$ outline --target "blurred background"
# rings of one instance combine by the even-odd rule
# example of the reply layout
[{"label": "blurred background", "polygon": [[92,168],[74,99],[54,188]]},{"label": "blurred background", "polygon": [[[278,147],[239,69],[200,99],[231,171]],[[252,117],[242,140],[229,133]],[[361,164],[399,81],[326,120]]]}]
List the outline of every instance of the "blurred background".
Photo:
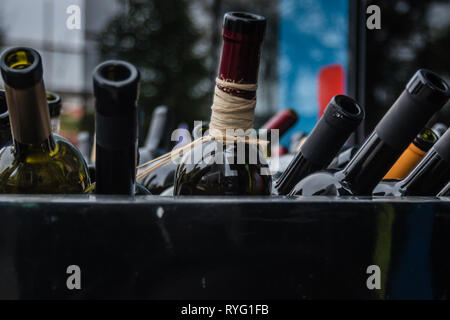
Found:
[{"label": "blurred background", "polygon": [[[166,105],[175,111],[177,123],[186,122],[191,129],[195,120],[208,120],[221,46],[221,26],[223,14],[228,11],[249,11],[268,17],[267,32],[262,52],[255,128],[280,109],[293,108],[300,114],[300,121],[290,132],[311,130],[328,101],[335,94],[346,93],[358,99],[366,109],[367,119],[359,134],[360,139],[369,132],[394,101],[409,79],[418,68],[430,68],[450,81],[450,56],[447,49],[450,38],[450,2],[446,0],[415,1],[409,0],[254,0],[1,0],[0,5],[0,45],[2,49],[12,46],[31,46],[42,54],[44,65],[44,77],[47,89],[59,93],[63,98],[62,134],[77,144],[77,134],[81,131],[94,132],[94,109],[91,74],[95,66],[104,59],[124,59],[133,63],[141,70],[142,82],[140,101],[141,142],[145,137],[153,109],[160,105]],[[365,8],[370,4],[376,4],[382,9],[382,30],[366,30]],[[66,27],[67,9],[71,5],[78,5],[81,11],[81,28],[72,30]],[[434,121],[450,122],[448,106]],[[288,145],[288,133],[281,142]]]}]

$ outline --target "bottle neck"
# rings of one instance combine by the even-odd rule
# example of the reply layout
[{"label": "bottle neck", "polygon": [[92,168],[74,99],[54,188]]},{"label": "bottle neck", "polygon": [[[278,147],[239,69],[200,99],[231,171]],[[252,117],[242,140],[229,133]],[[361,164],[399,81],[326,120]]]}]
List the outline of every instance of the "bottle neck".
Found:
[{"label": "bottle neck", "polygon": [[300,150],[285,170],[281,175],[277,181],[275,187],[279,195],[287,195],[295,186],[298,182],[308,175],[323,168],[316,163],[312,162],[305,157],[301,150]]},{"label": "bottle neck", "polygon": [[116,114],[104,115],[97,110],[102,109],[97,106],[103,102],[97,100],[96,127],[96,194],[120,194],[133,196],[135,193],[137,154],[138,141],[137,140],[137,112],[136,108],[128,108],[124,107],[121,114]]},{"label": "bottle neck", "polygon": [[381,139],[376,132],[373,132],[345,168],[337,174],[339,180],[349,187],[354,195],[370,195],[372,191],[379,182],[396,161],[402,152],[402,150],[396,149],[393,148]]},{"label": "bottle neck", "polygon": [[50,135],[49,137],[40,143],[29,144],[25,144],[13,139],[13,143],[16,155],[18,156],[19,161],[24,160],[22,157],[25,157],[33,153],[44,153],[49,154],[55,151],[56,145],[53,135]]},{"label": "bottle neck", "polygon": [[10,120],[11,132],[16,145],[40,146],[43,145],[53,145],[48,143],[51,133],[50,117],[47,103],[45,89],[43,81],[42,80],[31,87],[24,89],[17,89],[10,87],[5,84],[5,88]]},{"label": "bottle neck", "polygon": [[443,188],[450,178],[450,163],[444,160],[437,151],[432,148],[425,156],[422,160],[411,172],[407,177],[398,183],[399,188],[404,196],[412,195],[417,196],[430,196],[435,195]]},{"label": "bottle neck", "polygon": [[[223,44],[220,62],[219,73],[219,78],[228,82],[232,82],[242,84],[256,84],[257,82],[260,59],[262,39],[253,39],[244,34],[230,31],[224,28],[223,31]],[[255,96],[255,91],[236,91],[228,92],[236,96],[239,96],[248,99],[253,99]]]}]

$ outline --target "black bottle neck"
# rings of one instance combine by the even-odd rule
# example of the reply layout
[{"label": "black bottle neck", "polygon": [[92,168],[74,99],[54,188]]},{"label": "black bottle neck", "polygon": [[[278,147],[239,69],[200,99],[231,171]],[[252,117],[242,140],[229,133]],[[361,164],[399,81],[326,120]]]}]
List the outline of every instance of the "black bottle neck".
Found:
[{"label": "black bottle neck", "polygon": [[434,196],[443,188],[450,178],[450,163],[443,159],[437,151],[432,148],[425,156],[422,160],[411,172],[407,177],[398,183],[399,188],[401,195],[408,196]]},{"label": "black bottle neck", "polygon": [[341,171],[337,173],[338,179],[351,190],[354,195],[370,195],[372,191],[386,173],[392,166],[404,150],[395,149],[381,139],[376,132],[373,132],[346,167]]},{"label": "black bottle neck", "polygon": [[277,181],[275,187],[279,195],[287,195],[293,189],[297,182],[313,172],[320,170],[322,166],[307,159],[301,150],[295,155],[294,158],[286,169],[281,175]]}]

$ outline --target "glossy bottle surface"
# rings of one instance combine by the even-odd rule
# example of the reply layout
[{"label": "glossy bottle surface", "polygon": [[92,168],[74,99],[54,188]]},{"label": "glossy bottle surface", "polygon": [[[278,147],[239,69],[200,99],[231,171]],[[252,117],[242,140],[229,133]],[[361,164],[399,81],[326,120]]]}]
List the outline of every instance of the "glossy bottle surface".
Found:
[{"label": "glossy bottle surface", "polygon": [[[222,143],[212,140],[196,146],[183,156],[175,174],[174,195],[270,195],[272,187],[272,181],[267,163],[256,145],[241,142]],[[253,85],[257,84],[261,47],[265,31],[266,20],[263,16],[240,12],[225,13],[222,32],[223,43],[219,69],[218,79],[224,82],[247,85]],[[253,109],[246,116],[246,124],[241,126],[240,119],[233,118],[233,104],[226,102],[221,105],[224,111],[220,119],[215,117],[214,108],[211,116],[210,127],[219,131],[227,129],[249,129],[253,123]],[[222,84],[216,84],[216,90],[222,94],[245,100],[247,103],[256,99],[256,90],[244,90],[226,87]],[[216,127],[219,122],[222,128]]]},{"label": "glossy bottle surface", "polygon": [[310,174],[319,170],[325,169],[329,164],[335,155],[348,139],[353,131],[356,129],[364,118],[364,111],[354,100],[346,96],[339,95],[332,98],[327,107],[323,115],[315,126],[310,134],[297,153],[292,161],[277,181],[275,188],[279,194],[286,195],[293,189],[298,182]]},{"label": "glossy bottle surface", "polygon": [[411,79],[406,88],[377,126],[370,136],[345,168],[339,171],[329,171],[310,175],[298,183],[289,195],[353,195],[370,196],[377,185],[434,113],[446,104],[450,96],[449,86],[438,76],[427,70],[419,70]]},{"label": "glossy bottle surface", "polygon": [[100,194],[118,194],[134,196],[136,189],[136,171],[138,148],[137,104],[139,92],[140,73],[133,65],[127,62],[118,60],[111,60],[102,63],[95,68],[93,75],[93,82],[96,112],[96,144],[95,148],[96,156],[96,180],[95,193]]},{"label": "glossy bottle surface", "polygon": [[45,93],[45,88],[42,78],[42,61],[38,52],[29,48],[11,48],[2,55],[0,63],[4,82],[11,126],[13,143],[3,148],[0,152],[0,193],[30,193],[37,194],[60,193],[64,194],[73,193],[82,193],[89,187],[90,182],[86,163],[78,150],[69,142],[63,138],[51,132],[49,111]]},{"label": "glossy bottle surface", "polygon": [[29,194],[33,193],[50,194],[63,194],[82,193],[89,187],[90,183],[87,166],[82,156],[76,148],[69,142],[60,136],[54,135],[45,144],[33,145],[11,145],[4,148],[0,151],[0,193],[20,193]]},{"label": "glossy bottle surface", "polygon": [[373,193],[374,195],[391,196],[436,196],[439,192],[446,184],[450,179],[450,130],[443,135],[405,179],[401,180],[395,184],[382,182],[376,187]]},{"label": "glossy bottle surface", "polygon": [[173,186],[174,182],[175,172],[177,168],[178,164],[174,163],[175,162],[171,162],[157,169],[144,178],[142,183],[148,190],[152,194],[159,195],[165,190],[172,186]]},{"label": "glossy bottle surface", "polygon": [[384,179],[395,179],[400,180],[406,177],[420,161],[428,151],[439,138],[436,133],[426,127],[414,140],[403,153],[392,167],[385,176]]},{"label": "glossy bottle surface", "polygon": [[[271,176],[267,174],[269,171],[269,167],[262,154],[254,145],[245,144],[245,164],[237,164],[238,160],[237,153],[237,144],[232,144],[225,146],[214,141],[210,141],[195,148],[183,158],[177,170],[175,184],[174,195],[271,195],[272,181]],[[259,160],[254,164],[250,164],[249,157],[251,153],[257,154]],[[193,154],[202,154],[203,161],[192,161]]]},{"label": "glossy bottle surface", "polygon": [[442,197],[440,196],[445,197],[446,197],[450,196],[450,181],[438,194],[437,196]]}]

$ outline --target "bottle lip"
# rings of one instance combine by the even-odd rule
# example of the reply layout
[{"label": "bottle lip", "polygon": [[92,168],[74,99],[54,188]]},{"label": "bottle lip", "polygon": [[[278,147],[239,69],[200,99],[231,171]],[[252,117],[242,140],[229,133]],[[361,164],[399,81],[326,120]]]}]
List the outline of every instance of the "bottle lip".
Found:
[{"label": "bottle lip", "polygon": [[265,33],[267,19],[263,16],[257,14],[246,12],[233,11],[225,13],[223,23],[223,29],[236,33],[243,34],[248,36],[252,39],[258,40],[263,38]]},{"label": "bottle lip", "polygon": [[[121,60],[109,60],[99,64],[94,70],[93,75],[94,84],[98,86],[104,87],[119,88],[137,83],[140,79],[140,74],[136,67],[132,64],[128,62]],[[122,68],[121,72],[125,72],[116,80],[111,80],[107,78],[105,72],[107,72],[107,68],[112,68],[110,67],[118,68]]]},{"label": "bottle lip", "polygon": [[332,111],[337,112],[342,116],[351,121],[359,122],[363,120],[365,116],[364,111],[355,100],[345,95],[336,95],[330,100],[330,105],[334,107]]},{"label": "bottle lip", "polygon": [[61,99],[59,95],[53,92],[47,90],[46,94],[47,102],[49,107],[50,117],[56,117],[60,115],[61,113],[62,106]]},{"label": "bottle lip", "polygon": [[[17,89],[23,89],[28,88],[32,86],[41,81],[43,76],[42,61],[40,54],[35,50],[31,48],[27,47],[14,47],[8,49],[4,51],[0,58],[0,67],[2,76],[5,83],[7,86]],[[30,65],[22,69],[11,68],[8,64],[7,60],[9,56],[19,51],[23,51],[30,55],[33,60]]]},{"label": "bottle lip", "polygon": [[137,102],[139,90],[140,73],[134,65],[128,62],[120,60],[110,60],[100,63],[95,69],[93,73],[93,86],[95,98],[96,111],[106,115],[111,115],[115,114],[126,113],[137,108]]},{"label": "bottle lip", "polygon": [[413,97],[421,102],[429,104],[436,104],[436,107],[439,108],[449,100],[450,96],[450,88],[443,78],[438,75],[430,70],[426,69],[419,69],[410,80],[406,86],[406,89]]}]

